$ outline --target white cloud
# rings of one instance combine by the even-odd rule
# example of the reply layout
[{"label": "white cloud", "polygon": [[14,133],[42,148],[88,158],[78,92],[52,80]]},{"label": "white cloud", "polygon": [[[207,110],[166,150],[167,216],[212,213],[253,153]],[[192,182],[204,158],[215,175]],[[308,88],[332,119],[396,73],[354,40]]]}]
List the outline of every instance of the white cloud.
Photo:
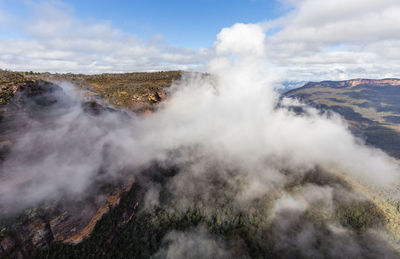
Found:
[{"label": "white cloud", "polygon": [[[398,60],[400,51],[400,2],[396,0],[372,0],[368,1],[358,0],[280,0],[287,13],[279,18],[261,23],[264,29],[251,25],[237,24],[230,28],[224,28],[218,36],[214,49],[202,49],[176,48],[167,44],[162,35],[155,35],[146,41],[116,28],[108,21],[94,22],[76,18],[71,7],[59,1],[27,2],[32,15],[23,20],[10,27],[18,26],[26,37],[0,41],[0,68],[19,70],[90,73],[136,71],[149,71],[173,69],[192,70],[204,70],[204,65],[213,53],[222,56],[228,52],[243,57],[240,53],[247,53],[249,49],[258,54],[266,54],[266,58],[276,67],[285,73],[285,80],[305,80],[344,79],[363,77],[373,78],[400,77],[400,64]],[[0,25],[7,15],[7,23],[17,18],[0,12]],[[255,34],[261,40],[255,40],[248,36]],[[238,35],[241,39],[240,44],[235,40]],[[265,46],[259,42],[266,42]]]},{"label": "white cloud", "polygon": [[336,79],[343,79],[355,77],[374,77],[399,76],[398,72],[400,68],[397,61],[400,45],[400,2],[395,0],[374,0],[368,1],[356,0],[352,1],[340,0],[302,0],[298,1],[281,1],[292,8],[288,14],[275,20],[264,22],[263,26],[267,31],[273,29],[278,31],[270,34],[267,40],[269,49],[269,57],[276,65],[288,70],[288,78],[301,80]]},{"label": "white cloud", "polygon": [[49,2],[27,2],[32,14],[24,21],[19,21],[20,26],[27,37],[23,39],[8,39],[0,42],[0,68],[16,70],[26,70],[60,72],[92,73],[137,71],[151,71],[173,69],[189,70],[193,69],[198,70],[208,55],[209,51],[170,47],[159,34],[146,41],[138,38],[134,35],[124,32],[113,27],[110,22],[90,22],[78,19],[73,14],[73,10],[67,5],[58,1]]},{"label": "white cloud", "polygon": [[[363,146],[352,135],[339,117],[321,114],[315,109],[303,106],[304,113],[301,117],[287,109],[287,105],[299,105],[286,98],[281,107],[276,108],[280,97],[272,90],[277,76],[275,72],[266,68],[264,55],[247,48],[240,32],[246,29],[248,38],[255,40],[255,46],[261,46],[265,43],[255,25],[244,25],[236,24],[230,28],[228,37],[223,31],[219,34],[216,46],[226,46],[226,57],[216,55],[210,65],[213,78],[185,74],[182,82],[177,82],[169,89],[170,93],[168,100],[160,105],[158,110],[149,116],[142,117],[127,113],[105,113],[96,118],[86,113],[78,100],[69,101],[68,96],[59,95],[63,103],[71,105],[61,116],[55,110],[56,117],[50,117],[54,127],[44,123],[33,124],[28,133],[19,139],[3,166],[0,173],[0,193],[9,193],[0,197],[0,206],[14,204],[17,199],[23,205],[30,205],[45,198],[59,197],[62,193],[83,194],[97,176],[97,172],[102,168],[107,176],[118,176],[121,172],[138,172],[155,161],[166,166],[179,166],[181,174],[175,177],[170,186],[176,197],[184,197],[185,201],[179,202],[180,206],[200,193],[208,201],[213,192],[207,190],[212,188],[210,176],[221,177],[238,192],[237,201],[241,203],[260,197],[272,190],[279,188],[313,168],[327,168],[341,172],[354,179],[363,181],[372,186],[391,188],[399,179],[399,165],[383,152]],[[310,188],[299,191],[298,195],[306,197],[309,202],[318,204],[320,200],[313,198],[313,192],[323,193],[324,197],[329,197],[329,190]],[[12,185],[13,191],[8,192],[11,183],[20,179],[35,179],[31,184],[21,188]],[[297,198],[282,201],[291,208],[296,206]],[[57,68],[71,64],[50,60],[50,64]],[[107,67],[110,63],[87,64],[90,68]],[[157,189],[145,199],[153,200],[157,198]],[[62,84],[67,94],[71,92],[69,84]],[[44,151],[32,157],[36,150]]]},{"label": "white cloud", "polygon": [[[264,43],[265,39],[265,34],[261,27],[254,24],[243,24],[239,23],[229,28],[224,28],[217,36],[217,41],[215,44],[217,54],[221,55],[222,54],[230,53],[241,56],[244,55],[248,55],[249,53],[253,53],[257,55],[263,55],[265,51],[265,47]],[[240,38],[240,40],[237,39]]]}]

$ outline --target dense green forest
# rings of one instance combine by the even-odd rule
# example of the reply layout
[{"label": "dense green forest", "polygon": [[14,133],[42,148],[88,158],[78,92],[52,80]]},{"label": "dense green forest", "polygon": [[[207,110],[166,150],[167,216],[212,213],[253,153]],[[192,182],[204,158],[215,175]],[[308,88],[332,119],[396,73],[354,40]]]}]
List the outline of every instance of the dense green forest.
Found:
[{"label": "dense green forest", "polygon": [[[189,233],[185,238],[190,238],[190,233],[197,235],[204,233],[219,250],[214,249],[207,254],[212,257],[263,258],[308,258],[312,255],[328,258],[337,258],[339,246],[349,249],[350,246],[342,246],[347,242],[352,242],[361,247],[370,247],[354,252],[355,257],[372,258],[390,251],[379,239],[370,234],[369,229],[382,226],[384,218],[380,211],[370,202],[343,198],[339,192],[335,194],[335,211],[330,214],[325,214],[317,209],[313,208],[298,212],[292,210],[282,211],[274,218],[273,213],[274,196],[267,195],[244,206],[236,203],[230,195],[218,197],[214,200],[206,200],[202,197],[191,201],[191,206],[180,206],[179,197],[174,197],[167,187],[169,181],[174,177],[175,172],[167,177],[158,175],[152,179],[153,183],[161,184],[160,204],[149,208],[143,201],[137,207],[137,202],[142,199],[147,187],[140,183],[135,183],[130,192],[123,197],[120,204],[103,217],[89,238],[76,245],[55,243],[49,249],[40,251],[38,258],[136,258],[165,257],[169,247],[174,245],[174,239],[167,239],[172,233]],[[338,179],[321,173],[312,172],[286,186],[288,193],[302,185],[311,184],[322,186],[340,185],[349,191],[349,187]],[[333,223],[353,229],[351,233],[336,233],[330,229]],[[309,240],[301,235],[313,231],[313,238]],[[125,224],[120,223],[127,218],[127,212],[132,213],[129,221]],[[210,189],[218,193],[218,183]],[[186,251],[192,257],[194,251]],[[352,251],[342,251],[347,254]],[[304,238],[301,243],[299,238]],[[369,245],[373,242],[374,246]]]}]

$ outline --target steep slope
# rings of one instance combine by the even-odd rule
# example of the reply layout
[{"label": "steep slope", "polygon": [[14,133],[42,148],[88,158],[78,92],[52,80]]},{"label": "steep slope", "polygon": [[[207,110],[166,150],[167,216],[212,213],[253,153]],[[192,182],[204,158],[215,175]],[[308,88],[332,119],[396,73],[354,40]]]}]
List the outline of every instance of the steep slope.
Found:
[{"label": "steep slope", "polygon": [[[59,85],[68,82],[81,89],[85,94],[81,105],[84,112],[94,117],[108,113],[122,112],[117,108],[125,108],[138,113],[148,112],[155,108],[156,104],[165,98],[166,90],[173,82],[181,77],[182,71],[173,71],[149,73],[106,74],[96,75],[84,75],[15,72],[0,70],[0,168],[19,138],[32,129],[32,124],[49,124],[68,110],[70,104],[64,101],[65,93]],[[37,205],[27,208],[21,212],[10,211],[7,206],[0,208],[0,256],[30,258],[34,256],[38,250],[48,247],[55,242],[62,242],[76,244],[88,237],[105,214],[117,206],[120,202],[121,197],[126,196],[131,188],[135,178],[127,171],[123,181],[110,179],[106,182],[101,182],[90,187],[87,195],[78,200],[73,200],[65,198],[60,201],[49,200]],[[30,178],[18,179],[1,178],[10,183],[10,189],[16,187],[30,184]],[[129,221],[137,205],[130,208],[125,208],[118,225],[122,226]],[[109,104],[115,108],[108,107]]]},{"label": "steep slope", "polygon": [[[386,227],[389,233],[398,238],[397,220],[391,220],[399,214],[395,206],[373,190],[329,169],[315,168],[298,175],[292,167],[283,173],[289,179],[284,185],[246,204],[237,204],[235,197],[244,183],[239,180],[232,189],[227,181],[216,172],[218,165],[211,165],[206,174],[206,185],[196,186],[204,179],[195,177],[189,180],[194,184],[193,192],[177,196],[173,189],[175,176],[185,174],[184,168],[154,164],[145,168],[133,179],[128,171],[123,182],[108,181],[106,185],[91,186],[90,193],[98,197],[88,196],[81,200],[70,200],[56,204],[48,202],[1,221],[0,240],[0,255],[9,257],[70,258],[102,257],[117,258],[147,258],[151,256],[162,258],[167,254],[171,243],[183,242],[182,249],[196,250],[196,243],[206,244],[215,253],[209,255],[221,258],[275,257],[282,258],[337,257],[340,253],[368,258],[385,256],[396,257],[399,252],[373,231]],[[20,73],[13,75],[23,82],[30,80],[26,87],[36,94],[31,95],[19,94],[24,87],[16,89],[6,102],[6,106],[15,103],[16,118],[23,116],[51,119],[40,115],[44,112],[57,109],[63,103],[58,103],[49,89],[58,89],[57,84],[42,80],[46,78],[53,82],[62,80],[74,82],[87,92],[90,101],[82,104],[83,110],[91,116],[109,112],[117,113],[119,109],[103,106],[103,101],[137,111],[153,110],[156,104],[164,99],[165,89],[173,80],[166,72],[146,74],[142,73],[111,75],[24,75]],[[350,112],[344,114],[356,130],[387,123],[375,122],[373,117],[360,117]],[[359,79],[360,84],[343,82],[338,86],[317,86],[335,89],[340,87],[352,89],[369,83]],[[10,117],[3,126],[11,128],[10,133],[17,134],[22,127],[14,127]],[[158,202],[148,206],[153,189],[160,198]],[[380,87],[395,87],[396,80],[381,82]],[[226,175],[235,182],[238,172],[227,170]],[[205,188],[210,192],[205,197],[194,190]],[[6,135],[3,140],[11,147],[14,140]],[[362,102],[375,102],[368,100],[377,94],[366,95]],[[160,79],[154,80],[154,88],[146,84],[155,76]],[[386,106],[396,106],[396,101],[387,101]],[[350,100],[350,107],[360,100]],[[196,153],[196,148],[185,151]],[[33,91],[37,85],[42,91]],[[319,106],[325,109],[332,108],[325,105]],[[394,109],[390,116],[398,115]],[[7,107],[4,117],[11,110]],[[313,89],[318,87],[310,86],[306,89]],[[326,204],[325,198],[331,202]],[[95,101],[104,97],[100,102]]]},{"label": "steep slope", "polygon": [[[149,258],[153,256],[164,259],[168,250],[168,245],[177,241],[174,236],[179,236],[178,240],[184,244],[179,249],[187,249],[184,242],[209,242],[217,247],[217,258],[306,258],[312,253],[318,257],[336,258],[338,254],[352,252],[339,249],[349,249],[355,241],[362,247],[370,247],[361,251],[362,257],[371,258],[384,255],[391,257],[398,256],[396,250],[387,244],[372,230],[386,225],[386,218],[379,207],[364,198],[362,192],[352,190],[353,186],[343,181],[341,177],[337,177],[323,170],[309,172],[301,178],[287,184],[284,189],[286,193],[291,195],[301,202],[299,210],[294,212],[287,208],[277,209],[277,205],[285,199],[282,194],[272,192],[244,206],[238,206],[229,195],[221,195],[217,182],[210,181],[214,199],[210,200],[197,199],[187,208],[180,207],[181,198],[172,196],[167,186],[177,172],[170,175],[171,178],[164,178],[161,186],[162,203],[150,209],[143,207],[143,194],[146,190],[140,183],[136,183],[129,194],[122,199],[120,205],[105,216],[99,223],[90,237],[77,245],[55,244],[48,249],[39,252],[39,258],[61,258],[67,255],[74,258],[84,258],[88,256],[94,256],[114,258]],[[314,200],[311,193],[306,191],[311,185],[322,190],[335,186],[333,190],[334,203],[332,212],[328,212]],[[128,208],[135,209],[124,225],[119,224]],[[196,235],[204,236],[204,240],[192,239]],[[159,168],[155,170],[162,176],[165,169]],[[337,222],[350,229],[345,231]],[[210,246],[212,253],[215,247]]]},{"label": "steep slope", "polygon": [[[352,132],[359,137],[365,140],[367,144],[377,147],[397,158],[400,158],[400,79],[384,79],[380,80],[362,79],[355,79],[346,81],[334,81],[312,82],[306,84],[302,87],[286,92],[284,96],[298,99],[319,109],[326,111],[333,111],[339,113],[348,123]],[[395,240],[400,240],[399,219],[400,212],[399,191],[399,187],[389,190],[372,188],[356,179],[352,179],[334,170],[331,172],[341,178],[364,196],[375,204],[384,215],[386,228],[391,232]]]},{"label": "steep slope", "polygon": [[173,81],[178,80],[182,77],[183,71],[161,71],[163,72],[139,73],[109,74],[90,75],[72,74],[51,74],[47,73],[39,74],[38,77],[46,80],[55,82],[64,81],[70,82],[84,90],[90,96],[99,98],[103,98],[110,104],[122,108],[127,108],[136,112],[151,111],[155,104],[166,98],[166,91]]},{"label": "steep slope", "polygon": [[[22,211],[13,211],[8,205],[0,204],[0,257],[7,255],[11,258],[20,256],[28,258],[34,255],[37,248],[45,248],[55,241],[59,241],[75,243],[89,235],[98,221],[108,210],[118,204],[122,194],[128,192],[134,180],[132,177],[127,176],[123,182],[111,180],[107,184],[102,183],[91,186],[90,195],[78,200],[65,198],[61,200],[48,200],[38,205],[31,206]],[[6,71],[0,71],[0,176],[2,187],[0,197],[7,195],[7,192],[20,186],[26,186],[30,184],[32,179],[28,177],[20,178],[6,175],[8,172],[3,170],[3,163],[13,150],[17,142],[36,125],[49,125],[69,108],[69,104],[64,101],[66,97],[62,88],[56,84],[40,79],[35,75],[26,75],[22,73]],[[82,102],[82,109],[93,117],[103,113],[116,111],[92,101]]]},{"label": "steep slope", "polygon": [[344,81],[333,81],[311,82],[306,84],[302,87],[286,92],[285,96],[299,99],[304,102],[323,110],[332,110],[338,113],[344,117],[350,125],[353,133],[362,138],[369,144],[379,147],[393,156],[400,158],[400,79],[384,79],[380,80],[362,79],[355,79]]}]

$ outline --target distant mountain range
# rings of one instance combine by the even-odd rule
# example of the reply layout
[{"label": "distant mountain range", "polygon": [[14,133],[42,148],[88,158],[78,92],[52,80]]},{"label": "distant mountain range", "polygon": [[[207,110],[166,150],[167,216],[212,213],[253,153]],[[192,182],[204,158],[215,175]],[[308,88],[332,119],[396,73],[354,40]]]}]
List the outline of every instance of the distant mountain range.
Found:
[{"label": "distant mountain range", "polygon": [[344,117],[344,119],[348,122],[353,133],[365,140],[367,144],[373,145],[382,149],[393,156],[400,158],[400,79],[395,79],[394,78],[377,80],[371,79],[357,79],[342,81],[332,81],[310,82],[299,88],[287,91],[284,96],[296,98],[319,109],[335,111]]}]

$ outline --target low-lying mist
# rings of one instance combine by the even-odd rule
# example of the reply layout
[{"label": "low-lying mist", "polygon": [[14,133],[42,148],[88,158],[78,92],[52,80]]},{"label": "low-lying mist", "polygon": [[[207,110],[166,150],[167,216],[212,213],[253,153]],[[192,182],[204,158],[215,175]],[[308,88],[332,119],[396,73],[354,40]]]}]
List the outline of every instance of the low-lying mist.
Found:
[{"label": "low-lying mist", "polygon": [[[284,250],[295,245],[304,248],[301,254],[307,257],[320,257],[327,254],[333,255],[336,251],[353,256],[361,255],[362,243],[352,238],[351,231],[331,218],[338,200],[366,200],[340,184],[330,182],[325,184],[301,183],[302,179],[311,173],[334,171],[371,186],[382,188],[393,188],[399,177],[399,166],[395,160],[379,150],[366,146],[352,135],[344,121],[337,114],[323,113],[290,99],[282,99],[273,89],[280,78],[265,59],[265,33],[259,25],[237,24],[220,32],[215,43],[215,57],[209,62],[209,71],[212,76],[185,74],[182,79],[171,86],[168,97],[152,114],[138,115],[125,111],[105,110],[96,116],[86,111],[72,85],[64,82],[59,83],[66,94],[57,96],[65,105],[55,114],[48,114],[51,119],[39,121],[30,118],[30,131],[20,137],[1,167],[0,196],[0,206],[10,211],[16,211],[46,200],[75,199],[87,195],[91,185],[97,182],[120,180],[130,174],[137,175],[155,162],[165,168],[172,167],[180,169],[164,186],[150,183],[144,201],[144,210],[150,211],[155,207],[164,206],[180,212],[197,204],[207,213],[229,204],[241,211],[247,211],[249,215],[261,213],[263,220],[274,222],[275,241],[281,245],[280,249]],[[198,255],[199,249],[190,249],[194,244],[208,246],[205,255],[228,256],[232,253],[225,250],[230,246],[217,239],[211,238],[205,229],[201,227],[187,232],[170,232],[165,239],[172,246],[162,248],[156,256],[169,255],[173,257],[185,256],[192,250]],[[331,222],[320,229],[313,225],[297,226],[306,211],[315,209]],[[322,254],[308,247],[325,234],[332,247],[326,247]],[[303,106],[304,113],[298,115],[288,107]],[[168,189],[170,200],[163,200],[162,189]],[[298,232],[292,237],[290,230],[295,225]],[[268,204],[268,212],[261,209]],[[340,235],[341,240],[335,240]]]}]

